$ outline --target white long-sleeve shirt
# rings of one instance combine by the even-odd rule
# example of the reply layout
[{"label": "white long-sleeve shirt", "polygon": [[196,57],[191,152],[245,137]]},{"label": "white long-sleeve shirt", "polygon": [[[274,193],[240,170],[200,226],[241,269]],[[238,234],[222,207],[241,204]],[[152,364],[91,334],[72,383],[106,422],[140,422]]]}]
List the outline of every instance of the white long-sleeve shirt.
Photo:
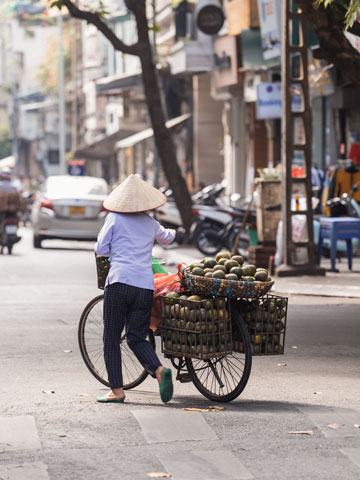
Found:
[{"label": "white long-sleeve shirt", "polygon": [[155,219],[143,212],[135,213],[118,213],[110,212],[106,217],[104,225],[99,233],[95,249],[96,254],[111,257],[110,270],[106,281],[106,285],[118,282],[142,288],[154,290],[154,285],[152,266],[152,250],[155,239],[162,244],[169,244],[175,239],[175,231],[163,228]]}]

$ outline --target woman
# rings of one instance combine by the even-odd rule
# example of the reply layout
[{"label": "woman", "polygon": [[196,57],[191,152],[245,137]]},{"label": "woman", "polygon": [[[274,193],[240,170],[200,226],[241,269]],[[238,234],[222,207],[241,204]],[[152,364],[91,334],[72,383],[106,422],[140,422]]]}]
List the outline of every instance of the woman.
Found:
[{"label": "woman", "polygon": [[147,214],[148,211],[158,208],[166,202],[166,197],[156,189],[135,175],[131,175],[113,191],[104,201],[104,207],[110,212],[107,216],[103,227],[99,233],[95,249],[96,254],[111,257],[111,262],[104,293],[104,357],[111,390],[105,396],[96,398],[97,402],[110,403],[123,403],[125,398],[123,386],[120,344],[121,335],[125,325],[128,345],[146,370],[159,382],[161,399],[164,403],[171,400],[173,392],[171,370],[163,367],[150,344],[146,339],[149,330],[154,286],[152,267],[152,248],[155,240],[162,244],[169,244],[175,239],[176,231],[164,228],[154,219]]}]

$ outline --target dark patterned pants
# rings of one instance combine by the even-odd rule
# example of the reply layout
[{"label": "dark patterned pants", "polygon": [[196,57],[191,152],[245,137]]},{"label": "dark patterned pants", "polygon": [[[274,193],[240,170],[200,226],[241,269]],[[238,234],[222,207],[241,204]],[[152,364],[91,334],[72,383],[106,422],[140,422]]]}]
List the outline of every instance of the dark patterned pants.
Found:
[{"label": "dark patterned pants", "polygon": [[153,290],[140,288],[121,283],[114,283],[107,286],[104,293],[104,333],[103,337],[104,345],[104,357],[110,385],[111,389],[122,387],[123,382],[120,343],[120,339],[125,325],[127,342],[129,346],[145,369],[154,377],[156,370],[161,364],[151,345],[146,339],[149,332],[151,311],[153,300]]}]

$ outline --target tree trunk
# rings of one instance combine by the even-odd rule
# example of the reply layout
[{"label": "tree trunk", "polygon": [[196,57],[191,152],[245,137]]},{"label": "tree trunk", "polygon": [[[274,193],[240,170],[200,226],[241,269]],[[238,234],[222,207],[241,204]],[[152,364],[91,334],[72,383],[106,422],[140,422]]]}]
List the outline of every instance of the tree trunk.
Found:
[{"label": "tree trunk", "polygon": [[192,201],[184,178],[177,161],[176,155],[175,146],[170,133],[165,124],[165,118],[162,105],[156,69],[153,59],[152,50],[149,37],[148,28],[145,10],[138,6],[133,9],[137,24],[140,54],[139,55],[142,68],[142,73],[145,95],[152,126],[154,133],[154,137],[161,164],[169,184],[173,192],[176,204],[178,208],[185,228],[188,233],[193,222],[192,205]]}]

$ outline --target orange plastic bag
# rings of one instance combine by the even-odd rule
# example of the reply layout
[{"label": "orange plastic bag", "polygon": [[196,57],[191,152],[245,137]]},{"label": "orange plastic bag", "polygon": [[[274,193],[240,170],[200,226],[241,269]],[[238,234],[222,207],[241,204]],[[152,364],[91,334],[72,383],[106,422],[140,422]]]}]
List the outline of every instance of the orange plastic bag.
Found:
[{"label": "orange plastic bag", "polygon": [[154,330],[158,329],[160,325],[160,296],[165,294],[169,292],[180,292],[184,290],[181,279],[180,268],[185,263],[180,263],[178,266],[178,272],[174,274],[169,275],[169,274],[160,273],[154,275],[154,297],[152,310],[151,315],[150,329]]}]

